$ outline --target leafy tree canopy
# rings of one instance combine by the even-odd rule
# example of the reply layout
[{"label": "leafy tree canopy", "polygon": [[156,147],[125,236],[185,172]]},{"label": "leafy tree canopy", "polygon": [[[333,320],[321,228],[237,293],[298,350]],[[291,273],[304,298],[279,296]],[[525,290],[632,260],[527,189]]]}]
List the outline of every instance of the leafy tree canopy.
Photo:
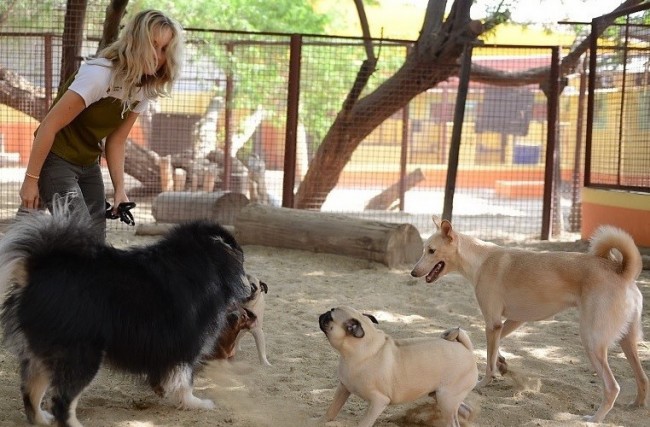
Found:
[{"label": "leafy tree canopy", "polygon": [[154,8],[164,10],[177,19],[186,27],[226,30],[272,32],[323,33],[329,21],[329,16],[317,13],[312,7],[309,0],[222,0],[218,1],[210,0],[131,0],[129,7],[131,11],[146,8]]}]

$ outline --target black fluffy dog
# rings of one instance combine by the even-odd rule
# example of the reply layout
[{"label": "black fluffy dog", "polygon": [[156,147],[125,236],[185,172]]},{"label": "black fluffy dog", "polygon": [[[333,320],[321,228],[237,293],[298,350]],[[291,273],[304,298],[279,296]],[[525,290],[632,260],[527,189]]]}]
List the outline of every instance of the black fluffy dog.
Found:
[{"label": "black fluffy dog", "polygon": [[[59,426],[77,427],[76,406],[81,393],[96,375],[102,363],[126,372],[145,377],[156,393],[169,398],[181,408],[214,408],[213,401],[199,399],[193,395],[193,373],[202,358],[213,349],[230,309],[247,298],[251,292],[243,267],[243,252],[232,235],[219,225],[206,222],[194,222],[178,226],[156,244],[124,251],[94,240],[82,216],[69,211],[69,200],[60,198],[53,214],[30,214],[15,223],[0,241],[0,289],[5,297],[1,314],[5,342],[20,358],[21,391],[27,418],[30,423],[48,424],[54,419]],[[50,388],[52,392],[51,414],[41,408],[43,397]]]}]

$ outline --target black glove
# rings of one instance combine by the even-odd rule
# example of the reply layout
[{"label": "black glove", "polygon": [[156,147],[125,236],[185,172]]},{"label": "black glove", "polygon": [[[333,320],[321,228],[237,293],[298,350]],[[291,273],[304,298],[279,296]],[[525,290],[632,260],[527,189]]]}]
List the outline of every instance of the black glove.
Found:
[{"label": "black glove", "polygon": [[106,202],[106,219],[115,219],[119,218],[120,220],[128,225],[134,226],[135,224],[134,218],[130,210],[136,206],[136,202],[124,202],[119,204],[117,208],[117,213],[114,213],[110,204],[111,203]]}]

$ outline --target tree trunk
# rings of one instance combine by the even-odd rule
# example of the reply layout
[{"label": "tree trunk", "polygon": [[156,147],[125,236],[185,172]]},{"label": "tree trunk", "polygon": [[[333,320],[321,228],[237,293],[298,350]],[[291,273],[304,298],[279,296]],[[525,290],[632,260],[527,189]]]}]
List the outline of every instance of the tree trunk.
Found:
[{"label": "tree trunk", "polygon": [[125,149],[125,173],[129,174],[142,183],[142,191],[147,195],[152,195],[160,193],[161,189],[160,157],[156,152],[149,150],[134,143],[129,139],[127,139]]},{"label": "tree trunk", "polygon": [[45,92],[43,88],[35,86],[19,74],[8,69],[4,68],[0,65],[0,103],[13,108],[35,119],[40,122],[46,114],[49,107],[46,101]]},{"label": "tree trunk", "polygon": [[119,32],[119,25],[125,13],[129,0],[111,0],[109,4],[106,8],[102,37],[98,45],[97,53],[117,39]]},{"label": "tree trunk", "polygon": [[423,241],[417,229],[409,224],[400,224],[366,220],[335,214],[285,208],[256,204],[249,204],[240,211],[235,220],[235,236],[241,245],[250,244],[338,254],[382,263],[391,268],[414,265],[422,253]]},{"label": "tree trunk", "polygon": [[[454,4],[447,20],[443,23],[430,23],[430,28],[436,35],[422,33],[415,47],[407,57],[404,65],[392,76],[373,92],[339,113],[320,146],[304,179],[298,189],[295,200],[295,207],[305,209],[320,209],[328,194],[336,185],[340,174],[361,141],[395,112],[407,105],[415,96],[435,86],[458,72],[458,59],[462,53],[465,43],[473,41],[481,34],[481,25],[476,21],[472,21],[468,15],[472,0],[457,0]],[[446,2],[430,2],[431,15],[442,16]]]},{"label": "tree trunk", "polygon": [[87,7],[87,0],[67,0],[67,2],[62,40],[62,53],[60,77],[60,83],[66,82],[78,69],[84,32],[85,18]]}]

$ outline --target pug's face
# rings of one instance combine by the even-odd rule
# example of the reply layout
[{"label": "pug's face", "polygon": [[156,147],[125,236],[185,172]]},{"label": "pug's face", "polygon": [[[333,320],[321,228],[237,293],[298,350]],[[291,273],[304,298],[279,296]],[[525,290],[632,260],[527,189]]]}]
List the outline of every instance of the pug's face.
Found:
[{"label": "pug's face", "polygon": [[364,340],[372,339],[376,330],[373,323],[378,323],[374,316],[367,314],[363,314],[352,308],[343,306],[343,307],[334,308],[324,313],[319,316],[319,324],[320,328],[325,334],[333,348],[342,353],[357,346],[360,346]]}]

